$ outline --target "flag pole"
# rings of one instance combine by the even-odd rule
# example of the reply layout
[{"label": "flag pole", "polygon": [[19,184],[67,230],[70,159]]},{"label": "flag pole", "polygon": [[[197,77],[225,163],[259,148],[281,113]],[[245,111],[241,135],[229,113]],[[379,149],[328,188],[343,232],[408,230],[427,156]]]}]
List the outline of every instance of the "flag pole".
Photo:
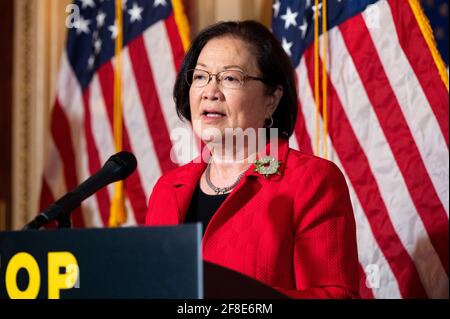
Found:
[{"label": "flag pole", "polygon": [[446,67],[440,55],[439,51],[436,46],[436,42],[433,35],[433,31],[427,18],[423,10],[419,0],[409,0],[409,4],[418,24],[428,46],[441,78],[448,92],[449,90],[449,79]]},{"label": "flag pole", "polygon": [[186,52],[188,51],[190,43],[190,32],[189,23],[184,11],[182,0],[172,0],[172,4],[175,18],[176,24],[179,30],[180,36],[185,53]]},{"label": "flag pole", "polygon": [[322,13],[322,25],[323,47],[323,51],[322,84],[322,102],[323,124],[323,132],[324,154],[324,158],[328,160],[328,147],[327,143],[328,127],[328,120],[327,97],[327,0],[323,0]]},{"label": "flag pole", "polygon": [[[116,152],[120,152],[122,149],[122,56],[123,34],[123,19],[122,0],[115,0],[115,5],[117,36],[115,40],[115,57],[114,64],[115,68],[114,77],[114,117],[113,121],[114,139],[115,148]],[[117,227],[126,222],[127,218],[125,207],[124,188],[123,181],[117,181],[114,186],[114,193],[110,209],[109,227]]]},{"label": "flag pole", "polygon": [[316,108],[315,109],[315,155],[318,156],[320,155],[319,142],[319,127],[320,105],[319,78],[319,15],[318,8],[319,0],[315,0],[314,21],[314,92]]}]

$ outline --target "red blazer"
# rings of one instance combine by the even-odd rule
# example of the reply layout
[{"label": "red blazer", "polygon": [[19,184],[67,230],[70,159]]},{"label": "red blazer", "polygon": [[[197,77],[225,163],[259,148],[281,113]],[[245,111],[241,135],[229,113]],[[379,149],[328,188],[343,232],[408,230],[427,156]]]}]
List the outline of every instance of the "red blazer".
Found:
[{"label": "red blazer", "polygon": [[[356,241],[356,228],[347,186],[344,177],[336,165],[329,161],[305,154],[289,148],[287,139],[279,139],[278,159],[281,163],[280,174],[271,175],[267,178],[255,172],[252,165],[212,218],[206,229],[202,242],[203,259],[239,272],[262,282],[293,298],[335,298],[358,297],[359,270]],[[204,162],[198,164],[194,161],[163,175],[156,184],[151,195],[146,220],[146,225],[169,225],[182,224],[186,214],[195,188],[206,166]]]}]

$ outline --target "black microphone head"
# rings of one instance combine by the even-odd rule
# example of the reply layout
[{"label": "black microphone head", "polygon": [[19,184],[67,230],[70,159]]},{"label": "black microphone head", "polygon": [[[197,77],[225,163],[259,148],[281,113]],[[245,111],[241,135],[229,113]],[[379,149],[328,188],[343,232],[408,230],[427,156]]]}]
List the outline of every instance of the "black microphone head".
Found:
[{"label": "black microphone head", "polygon": [[120,179],[124,179],[126,178],[133,173],[137,166],[137,162],[136,157],[131,153],[126,151],[122,151],[120,152],[115,154],[111,156],[105,164],[106,165],[110,162],[114,162],[118,167],[118,171],[116,171],[116,176]]}]

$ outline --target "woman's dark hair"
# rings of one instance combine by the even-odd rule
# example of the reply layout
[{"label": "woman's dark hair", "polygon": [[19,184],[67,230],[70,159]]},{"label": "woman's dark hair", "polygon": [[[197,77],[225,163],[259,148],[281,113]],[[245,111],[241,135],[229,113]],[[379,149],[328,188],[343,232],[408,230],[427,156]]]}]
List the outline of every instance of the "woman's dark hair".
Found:
[{"label": "woman's dark hair", "polygon": [[229,22],[221,22],[210,26],[202,31],[198,35],[193,41],[190,48],[185,57],[180,70],[178,74],[174,88],[174,98],[178,115],[180,118],[184,118],[191,121],[191,117],[189,99],[189,86],[185,80],[185,75],[188,70],[195,68],[199,55],[206,44],[213,39],[228,36],[237,38],[248,44],[250,49],[255,56],[259,68],[264,82],[270,91],[274,91],[279,86],[283,86],[283,95],[276,110],[272,116],[274,121],[273,127],[278,129],[280,135],[284,135],[290,137],[293,132],[298,111],[296,90],[292,64],[279,42],[265,26],[255,21],[247,21],[237,22],[231,21]]}]

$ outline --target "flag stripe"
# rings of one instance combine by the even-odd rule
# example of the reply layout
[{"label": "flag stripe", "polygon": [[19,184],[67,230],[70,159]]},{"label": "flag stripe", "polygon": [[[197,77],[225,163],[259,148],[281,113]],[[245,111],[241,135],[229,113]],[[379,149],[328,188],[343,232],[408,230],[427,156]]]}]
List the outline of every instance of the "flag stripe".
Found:
[{"label": "flag stripe", "polygon": [[289,139],[289,147],[296,150],[299,150],[299,147],[297,139],[295,136],[296,135],[291,135],[291,137]]},{"label": "flag stripe", "polygon": [[184,57],[184,50],[181,39],[175,19],[173,12],[164,22],[168,33],[167,38],[169,42],[171,47],[174,64],[176,70],[179,70],[183,61]]},{"label": "flag stripe", "polygon": [[[407,297],[409,292],[413,296],[422,297],[426,296],[415,267],[410,257],[405,250],[393,225],[389,217],[388,211],[383,200],[383,184],[378,188],[378,182],[371,170],[371,161],[366,156],[366,150],[373,154],[375,151],[367,147],[362,149],[353,129],[354,125],[361,125],[362,118],[359,116],[359,122],[355,123],[347,118],[349,112],[344,112],[331,83],[329,83],[329,102],[333,111],[329,115],[330,123],[339,123],[339,127],[330,131],[331,140],[336,141],[334,146],[345,170],[355,188],[355,190],[372,227],[375,236],[394,273],[399,280],[405,271],[412,280],[408,288],[400,283],[400,289],[404,297]],[[310,83],[314,82],[314,61],[311,49],[305,51],[305,60],[307,67],[307,71]],[[385,226],[381,229],[381,225]]]},{"label": "flag stripe", "polygon": [[66,182],[67,188],[71,189],[75,188],[78,184],[78,180],[76,175],[75,154],[73,150],[72,141],[69,137],[71,136],[70,127],[66,116],[62,109],[58,100],[57,100],[54,108],[52,113],[51,130],[53,139],[57,148],[63,151],[59,153],[61,154],[61,158],[64,163],[64,174]]},{"label": "flag stripe", "polygon": [[162,172],[165,172],[177,167],[170,159],[170,153],[172,145],[162,112],[160,102],[156,94],[156,85],[153,78],[153,74],[148,60],[143,37],[139,36],[129,44],[128,48],[132,67],[136,80],[138,90],[141,101],[144,108],[147,121]]},{"label": "flag stripe", "polygon": [[390,7],[398,36],[400,44],[414,71],[428,99],[430,105],[435,115],[448,148],[449,144],[449,115],[448,92],[439,74],[439,72],[430,52],[429,48],[422,34],[408,1],[397,1],[389,0],[388,2]]},{"label": "flag stripe", "polygon": [[[73,177],[75,185],[70,185],[66,178],[66,184],[67,190],[70,190],[78,184],[78,182],[83,181],[89,177],[86,167],[87,161],[86,146],[83,127],[84,123],[84,113],[82,96],[79,84],[71,66],[66,52],[64,52],[61,59],[60,70],[60,75],[58,81],[57,96],[52,113],[51,125],[53,126],[53,121],[59,121],[52,116],[59,107],[63,118],[66,129],[61,131],[57,130],[51,130],[52,137],[59,152],[65,170],[69,170]],[[74,226],[79,227],[86,226],[84,217],[85,211],[77,209],[72,214]],[[66,137],[62,145],[56,143],[56,137]],[[70,161],[65,161],[68,156]]]},{"label": "flag stripe", "polygon": [[[392,268],[385,258],[381,248],[385,248],[379,242],[383,243],[383,239],[387,237],[390,246],[397,247],[397,251],[402,252],[402,248],[393,231],[387,234],[380,233],[376,234],[372,231],[372,225],[373,221],[368,220],[369,216],[365,213],[364,208],[358,198],[360,194],[359,184],[367,187],[366,182],[359,179],[352,179],[350,174],[354,170],[361,170],[362,166],[358,166],[358,160],[353,168],[351,165],[352,152],[358,150],[353,150],[353,146],[345,141],[341,141],[330,136],[333,140],[333,145],[330,145],[330,154],[334,155],[334,161],[342,171],[347,181],[356,221],[357,229],[357,236],[359,260],[363,266],[374,264],[379,267],[381,276],[380,281],[380,287],[384,288],[373,292],[377,298],[389,297],[393,298],[401,296],[396,278],[392,272]],[[315,103],[313,95],[313,86],[308,77],[308,73],[304,56],[301,61],[298,71],[300,82],[300,97],[303,107],[302,109],[305,114],[306,119],[315,117]],[[314,121],[306,121],[310,137],[314,131],[313,126]],[[342,160],[337,159],[343,155],[348,164],[346,166],[342,165]],[[380,230],[382,224],[375,224],[374,231]],[[319,128],[323,127],[322,119],[319,117]],[[365,198],[369,204],[372,200],[368,195]],[[376,222],[384,222],[384,220],[380,220],[381,214]],[[337,153],[341,148],[345,151]],[[346,173],[346,169],[350,169],[350,173]],[[333,117],[329,117],[329,121],[333,120]],[[376,206],[376,202],[372,207]]]},{"label": "flag stripe", "polygon": [[[295,127],[295,135],[297,139],[299,148],[302,152],[309,154],[314,154],[312,145],[310,137],[307,132],[306,127],[305,119],[302,110],[303,106],[299,99],[298,101],[298,106],[299,110],[298,110],[296,122]],[[306,83],[301,83],[301,85],[306,85]]]},{"label": "flag stripe", "polygon": [[[141,218],[140,215],[142,215],[139,211],[135,211],[133,208],[133,206],[131,203],[131,199],[128,199],[131,197],[126,197],[125,200],[125,204],[127,216],[127,221],[121,226],[124,227],[136,226],[138,223],[136,218]],[[129,194],[127,191],[127,196],[129,196]],[[136,171],[135,173],[132,174],[136,174]]]},{"label": "flag stripe", "polygon": [[[90,104],[89,102],[90,90],[88,87],[83,94],[83,102],[85,118],[85,125],[84,125],[87,149],[89,174],[92,175],[96,173],[102,166],[100,161],[100,157],[98,153],[97,145],[95,143],[95,139],[94,134],[92,131],[92,122],[97,121],[91,117]],[[109,210],[110,204],[110,197],[106,188],[102,188],[93,195],[97,198],[98,205],[100,210],[100,214],[103,225],[108,225]]]},{"label": "flag stripe", "polygon": [[374,299],[374,295],[372,290],[371,289],[367,287],[365,278],[366,278],[365,272],[363,268],[361,262],[359,265],[360,279],[361,277],[360,284],[359,292],[360,294],[360,298],[365,299]]},{"label": "flag stripe", "polygon": [[[144,39],[145,49],[148,55],[148,59],[154,80],[156,84],[156,93],[160,102],[162,114],[164,117],[167,128],[173,141],[173,135],[176,129],[183,130],[183,135],[188,136],[189,140],[193,141],[193,134],[191,126],[185,122],[183,122],[178,118],[174,101],[172,96],[173,88],[176,78],[176,74],[175,63],[173,57],[173,51],[169,44],[168,37],[170,37],[167,33],[164,23],[161,22],[154,25],[144,32]],[[190,161],[192,158],[189,153],[182,152],[180,149],[186,146],[181,143],[173,144],[172,159],[178,164],[184,164]],[[198,151],[194,156],[195,158],[198,154]],[[181,155],[185,157],[177,157]]]},{"label": "flag stripe", "polygon": [[[61,59],[60,70],[60,75],[58,79],[57,96],[53,110],[53,113],[58,106],[66,118],[67,126],[67,132],[61,131],[56,132],[56,135],[65,136],[68,143],[62,148],[55,143],[55,145],[61,155],[62,165],[64,166],[64,170],[69,169],[75,177],[77,183],[86,179],[90,176],[87,170],[87,163],[86,144],[83,127],[84,123],[84,113],[82,96],[78,81],[69,62],[67,52],[64,52]],[[74,225],[78,227],[84,227],[91,218],[84,208],[89,203],[87,200],[82,203],[82,209],[75,210],[72,214]],[[67,155],[74,161],[74,167],[64,160]],[[73,188],[66,181],[66,186],[69,191]],[[55,142],[55,132],[51,131],[53,140]],[[71,151],[66,155],[67,148]],[[77,154],[76,158],[73,154]],[[53,116],[51,121],[54,121]]]},{"label": "flag stripe", "polygon": [[[112,117],[109,116],[107,108],[105,105],[105,101],[100,81],[100,70],[110,63],[106,63],[93,78],[89,86],[89,97],[90,103],[89,107],[92,115],[91,125],[92,129],[92,137],[99,156],[99,162],[102,163],[106,162],[109,157],[116,152],[113,137],[113,127]],[[108,195],[108,208],[114,193],[114,187],[112,183],[106,187]],[[113,92],[110,92],[111,100],[113,99]]]},{"label": "flag stripe", "polygon": [[[178,27],[174,14],[172,14],[165,22],[167,33],[168,40],[169,40],[173,58],[173,63],[175,67],[177,73],[181,67],[184,57],[185,51]],[[189,139],[190,137],[189,144],[191,148],[189,152],[183,151],[184,156],[181,159],[181,163],[187,163],[192,159],[197,157],[200,153],[203,148],[202,143],[200,139],[196,137],[192,130],[192,126],[190,122],[184,122],[188,120],[183,120],[179,122],[182,129],[189,128],[186,132],[190,132]],[[175,77],[173,82],[170,86],[170,92],[169,96],[173,99],[172,95],[173,86],[175,83]],[[176,112],[172,115],[177,119],[179,119]],[[175,147],[175,151],[179,150],[179,148]],[[175,131],[171,131],[171,137],[174,132]],[[175,110],[175,104],[174,106],[173,110]]]},{"label": "flag stripe", "polygon": [[132,70],[131,59],[128,49],[125,49],[123,63],[125,79],[123,88],[124,108],[126,111],[124,114],[125,123],[129,130],[130,145],[140,160],[138,170],[146,194],[149,195],[154,185],[161,174],[161,169],[155,146],[151,137],[149,126],[154,124],[147,122],[144,107],[140,98],[135,77]]},{"label": "flag stripe", "polygon": [[[383,24],[383,28],[368,27],[373,42],[377,50],[384,69],[397,99],[402,112],[405,117],[429,176],[439,198],[444,208],[448,219],[449,209],[449,179],[444,177],[449,165],[449,156],[448,147],[444,138],[440,132],[440,127],[433,113],[426,97],[399,43],[389,6],[386,1],[381,1],[377,4],[382,14],[380,16],[380,24]],[[370,17],[364,15],[365,24],[369,26]],[[394,56],[390,55],[390,51],[399,52]]]},{"label": "flag stripe", "polygon": [[[448,220],[444,209],[436,193],[417,148],[416,144],[412,143],[413,139],[405,119],[387,78],[373,43],[367,35],[368,31],[361,15],[355,17],[338,26],[342,35],[372,105],[388,143],[394,155],[410,194],[436,251],[448,275],[448,230]],[[377,74],[377,84],[370,80],[373,74]]]},{"label": "flag stripe", "polygon": [[41,207],[42,210],[49,205],[54,201],[56,197],[60,197],[64,195],[67,191],[66,182],[64,178],[64,168],[62,160],[57,148],[54,142],[52,137],[50,137],[47,142],[47,159],[45,163],[44,174],[44,181],[47,187],[51,194],[46,194],[46,199],[41,205],[45,203],[45,207]]},{"label": "flag stripe", "polygon": [[[102,104],[106,111],[107,117],[104,121],[109,124],[107,129],[110,142],[104,143],[112,146],[109,147],[113,147],[112,142],[112,130],[114,103],[113,98],[114,76],[113,63],[107,63],[98,70],[98,77],[101,90],[102,100],[103,98]],[[140,175],[140,166],[145,163],[138,163],[138,169],[125,180],[125,190],[126,194],[130,200],[130,204],[135,214],[134,219],[138,221],[142,221],[142,215],[146,210],[146,197]],[[129,109],[128,99],[126,98],[128,90],[127,85],[129,81],[127,72],[124,72],[123,84],[124,85],[123,92],[123,109],[124,113],[123,138],[123,149],[135,153],[135,152],[131,145],[128,131],[131,126],[127,125]],[[123,61],[127,60],[127,54],[123,51]],[[148,138],[148,134],[147,134],[142,138]],[[124,63],[124,71],[125,71],[125,61]],[[108,152],[112,153],[113,149]],[[145,122],[142,126],[146,126]]]},{"label": "flag stripe", "polygon": [[[67,188],[71,190],[75,188],[78,184],[78,180],[76,175],[75,154],[71,138],[66,138],[72,136],[68,120],[63,111],[57,99],[53,110],[51,124],[51,130],[53,139],[57,148],[62,150],[61,155],[64,165],[64,172]],[[84,223],[79,208],[71,214],[74,227],[83,227]]]},{"label": "flag stripe", "polygon": [[52,192],[45,178],[42,181],[40,197],[40,206],[39,210],[42,211],[47,207],[51,205],[54,201],[54,197],[52,196]]}]

